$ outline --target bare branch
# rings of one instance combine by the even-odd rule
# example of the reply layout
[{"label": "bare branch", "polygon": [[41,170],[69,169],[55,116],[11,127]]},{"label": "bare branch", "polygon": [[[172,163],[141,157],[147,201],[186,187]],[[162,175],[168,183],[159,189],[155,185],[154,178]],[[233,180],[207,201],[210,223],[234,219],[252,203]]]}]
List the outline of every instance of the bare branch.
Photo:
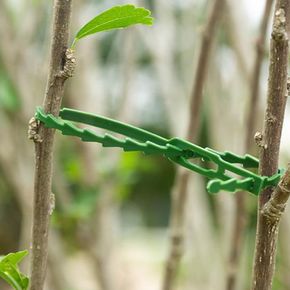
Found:
[{"label": "bare branch", "polygon": [[[38,133],[42,142],[35,142],[35,155],[36,159],[35,164],[34,202],[33,225],[32,247],[31,274],[31,290],[42,290],[44,286],[47,265],[48,247],[48,235],[51,206],[50,202],[51,198],[52,166],[52,156],[54,136],[54,130],[45,128],[40,124],[38,129]],[[49,74],[45,96],[43,105],[46,113],[51,113],[57,116],[60,109],[61,101],[64,89],[64,83],[69,74],[65,74],[67,62],[72,59],[66,52],[68,39],[72,0],[55,0],[54,5],[54,16],[52,37],[51,56]]]},{"label": "bare branch", "polygon": [[251,149],[252,145],[253,137],[255,129],[255,118],[257,110],[260,90],[260,80],[262,65],[265,54],[265,47],[266,35],[269,21],[272,8],[274,1],[272,0],[266,0],[266,2],[263,16],[260,27],[260,32],[258,38],[256,42],[256,56],[252,74],[251,85],[251,94],[250,98],[249,111],[247,119],[247,129],[246,142],[245,147],[247,152]]},{"label": "bare branch", "polygon": [[[169,253],[166,263],[162,289],[165,290],[169,290],[173,289],[177,273],[184,249],[184,235],[185,213],[185,207],[187,199],[188,189],[188,183],[191,172],[178,169],[177,178],[175,183],[175,187],[172,194],[172,204],[170,226],[171,237]],[[211,7],[210,13],[204,30],[200,52],[194,82],[193,90],[190,103],[190,117],[187,134],[187,139],[194,142],[196,138],[200,124],[200,116],[202,101],[203,90],[206,79],[210,56],[212,46],[218,21],[219,21],[223,7],[224,0],[216,0]]]},{"label": "bare branch", "polygon": [[210,14],[203,33],[201,48],[196,71],[195,76],[193,88],[192,95],[190,99],[190,120],[187,135],[187,140],[194,140],[198,134],[198,130],[200,126],[200,111],[201,105],[204,86],[206,80],[210,57],[211,50],[215,36],[216,28],[218,21],[219,21],[224,3],[224,0],[216,0],[213,4],[211,8]]},{"label": "bare branch", "polygon": [[[278,171],[278,162],[281,134],[283,123],[286,101],[287,72],[288,56],[288,38],[286,30],[286,22],[289,23],[289,1],[285,0],[278,0],[276,4],[271,39],[270,59],[268,87],[267,105],[264,122],[264,133],[263,131],[264,144],[260,150],[260,166],[259,171],[261,176],[272,176]],[[252,287],[253,290],[270,290],[272,287],[272,283],[274,272],[276,252],[276,247],[280,215],[277,220],[277,215],[273,215],[273,218],[269,218],[270,214],[273,210],[272,206],[276,203],[267,203],[273,194],[274,188],[270,187],[263,190],[259,198],[258,226],[257,230]],[[281,187],[279,185],[277,191],[280,192]],[[266,210],[268,215],[264,214]]]},{"label": "bare branch", "polygon": [[273,194],[272,195],[271,199],[267,202],[263,208],[261,213],[266,217],[271,220],[276,220],[279,222],[282,215],[286,207],[287,202],[289,198],[290,192],[290,165],[288,165],[288,169],[287,170],[280,181]]},{"label": "bare branch", "polygon": [[[245,143],[245,153],[250,153],[253,141],[253,136],[255,128],[255,122],[259,96],[259,87],[262,64],[264,57],[264,49],[266,38],[267,29],[274,0],[267,0],[265,6],[260,28],[259,36],[257,40],[256,49],[256,55],[255,62],[253,67],[251,83],[251,91],[249,109],[247,120],[247,129]],[[244,233],[247,222],[246,209],[245,205],[247,196],[246,192],[237,192],[235,199],[235,203],[236,207],[235,214],[232,237],[230,254],[226,290],[234,290],[236,287],[237,277],[239,270],[239,266]],[[255,135],[257,141],[260,135]]]}]

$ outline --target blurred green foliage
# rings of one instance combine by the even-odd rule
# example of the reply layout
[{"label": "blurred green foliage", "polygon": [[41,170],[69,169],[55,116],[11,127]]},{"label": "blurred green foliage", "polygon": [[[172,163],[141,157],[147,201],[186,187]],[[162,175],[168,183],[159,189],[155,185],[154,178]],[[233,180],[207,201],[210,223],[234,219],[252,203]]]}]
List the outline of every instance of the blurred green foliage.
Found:
[{"label": "blurred green foliage", "polygon": [[[174,165],[162,156],[146,156],[139,152],[119,152],[120,156],[119,161],[113,168],[104,168],[103,172],[103,176],[97,176],[95,185],[89,185],[84,182],[86,173],[86,169],[82,167],[82,160],[80,160],[79,148],[72,138],[62,138],[58,163],[61,167],[60,169],[65,176],[70,194],[70,203],[65,205],[57,202],[57,206],[53,216],[53,222],[56,227],[60,229],[69,240],[72,238],[80,223],[88,222],[94,213],[100,192],[100,184],[96,181],[109,179],[114,182],[115,186],[114,191],[116,202],[121,203],[124,214],[133,205],[139,209],[142,216],[142,219],[147,226],[166,226],[168,222],[170,203],[170,193],[171,187],[174,181],[175,171]],[[115,150],[111,148],[100,150]],[[96,155],[98,150],[96,145]],[[62,193],[55,192],[57,195]]]},{"label": "blurred green foliage", "polygon": [[21,214],[20,210],[19,205],[16,199],[15,194],[10,184],[8,184],[3,172],[0,167],[0,201],[1,199],[0,206],[0,254],[5,254],[14,251],[18,250],[19,243],[21,224]]},{"label": "blurred green foliage", "polygon": [[14,111],[20,108],[21,104],[21,103],[16,90],[8,76],[7,73],[5,73],[3,65],[2,66],[0,61],[0,110],[11,111],[9,112]]},{"label": "blurred green foliage", "polygon": [[99,187],[97,184],[91,185],[86,184],[85,179],[86,171],[82,166],[82,162],[80,159],[79,149],[73,138],[62,138],[62,140],[58,163],[66,181],[68,187],[69,197],[69,202],[64,204],[59,200],[57,196],[63,194],[62,192],[55,192],[57,201],[56,208],[52,217],[52,224],[61,231],[69,245],[74,245],[75,235],[80,223],[86,223],[91,218],[96,206],[99,192]]},{"label": "blurred green foliage", "polygon": [[[132,206],[140,211],[145,226],[152,227],[163,227],[168,225],[170,206],[170,193],[175,177],[176,169],[173,163],[172,163],[162,156],[158,155],[147,155],[138,152],[134,153],[122,153],[122,157],[119,166],[118,174],[121,178],[119,184],[118,197],[123,199],[123,214]],[[154,132],[163,136],[167,136],[167,132],[158,132],[161,128],[144,128],[147,130]]]}]

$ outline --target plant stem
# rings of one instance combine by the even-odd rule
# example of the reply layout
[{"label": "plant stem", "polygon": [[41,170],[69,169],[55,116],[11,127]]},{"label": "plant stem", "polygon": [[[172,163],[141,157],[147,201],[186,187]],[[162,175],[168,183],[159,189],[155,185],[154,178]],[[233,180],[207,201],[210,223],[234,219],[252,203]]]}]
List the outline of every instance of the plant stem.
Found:
[{"label": "plant stem", "polygon": [[[286,23],[289,24],[289,1],[285,0],[278,0],[276,4],[271,39],[269,74],[268,84],[267,105],[264,121],[263,139],[260,152],[260,166],[259,171],[261,176],[270,176],[276,173],[278,169],[278,163],[281,134],[283,123],[286,101],[287,72],[288,56],[288,37],[286,31]],[[285,177],[288,181],[288,170],[277,188],[270,187],[262,191],[259,198],[258,221],[253,272],[252,290],[271,290],[275,266],[276,248],[278,229],[281,215],[284,207],[279,205],[286,203],[289,194],[283,194],[288,191],[288,182],[285,182],[287,186],[283,186]],[[272,214],[273,208],[277,210],[277,214]]]},{"label": "plant stem", "polygon": [[[251,85],[251,94],[250,98],[249,111],[247,119],[247,129],[245,143],[245,152],[250,154],[252,146],[255,127],[255,119],[258,105],[259,93],[259,86],[262,64],[264,57],[264,51],[267,29],[273,4],[273,0],[266,0],[265,6],[260,28],[259,36],[256,45],[256,56],[252,74]],[[245,204],[247,196],[247,192],[236,192],[235,205],[236,206],[232,236],[228,270],[226,286],[226,290],[234,290],[236,286],[242,247],[244,234],[247,222],[247,217]]]},{"label": "plant stem", "polygon": [[[170,222],[171,239],[169,249],[169,255],[166,262],[162,288],[164,290],[173,290],[178,270],[184,249],[185,206],[187,201],[188,187],[188,183],[190,175],[190,171],[181,169],[178,169],[177,175],[173,192],[172,193],[172,204]],[[208,65],[209,67],[210,54],[218,22],[223,8],[224,0],[215,0],[211,7],[208,19],[204,29],[201,47],[195,76],[193,89],[190,101],[190,118],[187,133],[187,140],[194,142],[198,134],[198,130],[200,125],[200,120],[203,90],[207,75]]]},{"label": "plant stem", "polygon": [[[45,128],[40,123],[38,130],[39,139],[35,141],[35,168],[34,191],[34,203],[33,224],[32,247],[31,272],[31,290],[42,290],[44,286],[47,266],[49,221],[50,219],[51,206],[50,202],[51,198],[52,170],[53,140],[54,142],[54,130]],[[54,15],[52,37],[52,41],[49,72],[44,102],[43,105],[46,113],[50,113],[54,115],[58,115],[60,109],[62,97],[64,90],[64,83],[69,75],[63,73],[67,61],[66,56],[66,52],[68,39],[72,0],[54,0]]]},{"label": "plant stem", "polygon": [[192,94],[190,100],[190,119],[187,134],[187,139],[193,141],[198,134],[198,130],[200,127],[200,115],[203,92],[207,74],[212,46],[215,38],[215,34],[218,22],[220,18],[224,4],[224,0],[215,0],[211,7],[210,13],[202,36],[202,42],[195,76],[193,89]]}]

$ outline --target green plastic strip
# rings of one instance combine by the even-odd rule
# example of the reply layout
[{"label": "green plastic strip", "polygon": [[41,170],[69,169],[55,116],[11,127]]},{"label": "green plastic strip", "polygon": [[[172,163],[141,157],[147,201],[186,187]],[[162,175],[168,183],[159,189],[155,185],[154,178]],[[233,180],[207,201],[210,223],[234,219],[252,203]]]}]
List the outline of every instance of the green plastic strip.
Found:
[{"label": "green plastic strip", "polygon": [[[53,128],[61,131],[63,135],[76,136],[87,142],[95,142],[100,143],[105,147],[119,147],[126,151],[140,151],[146,154],[162,154],[170,160],[188,169],[196,172],[210,179],[206,189],[211,193],[217,193],[222,190],[233,192],[240,190],[249,191],[257,196],[264,187],[277,185],[281,177],[281,171],[272,177],[260,176],[247,169],[250,168],[258,168],[259,164],[258,159],[250,155],[241,156],[228,152],[219,152],[209,148],[204,148],[179,138],[167,139],[139,128],[107,118],[101,116],[65,108],[60,111],[60,118],[54,116],[50,114],[45,114],[42,108],[38,107],[35,115],[37,119],[44,123],[47,128]],[[119,134],[126,136],[124,139],[119,138],[110,134],[101,135],[89,129],[81,129],[77,127],[70,121],[77,122],[100,128]],[[216,169],[207,168],[210,162]]]},{"label": "green plastic strip", "polygon": [[167,139],[164,138],[152,133],[136,127],[126,124],[104,117],[84,112],[66,108],[63,108],[60,112],[60,116],[62,119],[81,123],[108,130],[117,133],[121,134],[126,136],[143,142],[150,141],[157,144],[162,145],[166,145]]}]

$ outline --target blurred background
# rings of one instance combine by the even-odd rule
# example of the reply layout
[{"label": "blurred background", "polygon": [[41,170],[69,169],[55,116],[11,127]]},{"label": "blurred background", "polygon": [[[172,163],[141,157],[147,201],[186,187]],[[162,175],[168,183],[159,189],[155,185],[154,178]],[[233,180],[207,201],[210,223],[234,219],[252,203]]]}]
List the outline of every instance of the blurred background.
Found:
[{"label": "blurred background", "polygon": [[[161,156],[145,156],[139,152],[124,153],[118,148],[103,148],[97,144],[86,144],[73,137],[65,137],[57,133],[55,147],[53,190],[56,200],[56,206],[51,218],[50,249],[47,282],[47,290],[161,290],[171,241],[170,237],[171,193],[177,185],[177,167]],[[64,106],[104,115],[141,127],[166,137],[176,136],[185,138],[190,117],[190,104],[205,27],[214,1],[198,0],[129,0],[134,4],[150,9],[155,19],[154,27],[137,26],[125,30],[102,33],[79,42],[76,49],[77,65],[74,77],[68,80],[63,102]],[[27,138],[28,121],[34,115],[35,107],[42,104],[48,68],[53,1],[35,0],[0,0],[0,254],[30,248],[30,240],[32,217],[34,160],[33,145]],[[195,143],[222,151],[229,150],[239,154],[245,154],[249,106],[253,84],[253,69],[256,59],[256,45],[266,0],[227,0],[220,12],[212,39],[212,48],[207,57],[208,65],[199,111],[199,127]],[[229,262],[237,203],[233,194],[223,192],[211,197],[206,191],[206,180],[192,172],[188,184],[188,196],[185,208],[184,255],[177,274],[175,289],[193,290],[198,289],[214,290],[227,289],[229,273],[237,273],[236,289],[249,289],[255,236],[257,198],[247,193],[245,203],[246,229],[242,232],[241,263],[233,268]],[[290,289],[289,269],[290,265],[290,214],[288,210],[282,222],[274,289]],[[95,15],[112,6],[129,2],[113,0],[74,0],[70,40],[78,29]],[[259,99],[254,114],[256,120],[250,142],[251,154],[258,156],[253,137],[255,131],[261,131],[266,97],[269,42],[270,33],[268,28],[258,81]],[[286,114],[281,153],[281,168],[289,161],[289,141],[290,117],[289,108]],[[23,271],[29,272],[29,258],[23,264]],[[3,284],[0,289],[9,289]]]}]

